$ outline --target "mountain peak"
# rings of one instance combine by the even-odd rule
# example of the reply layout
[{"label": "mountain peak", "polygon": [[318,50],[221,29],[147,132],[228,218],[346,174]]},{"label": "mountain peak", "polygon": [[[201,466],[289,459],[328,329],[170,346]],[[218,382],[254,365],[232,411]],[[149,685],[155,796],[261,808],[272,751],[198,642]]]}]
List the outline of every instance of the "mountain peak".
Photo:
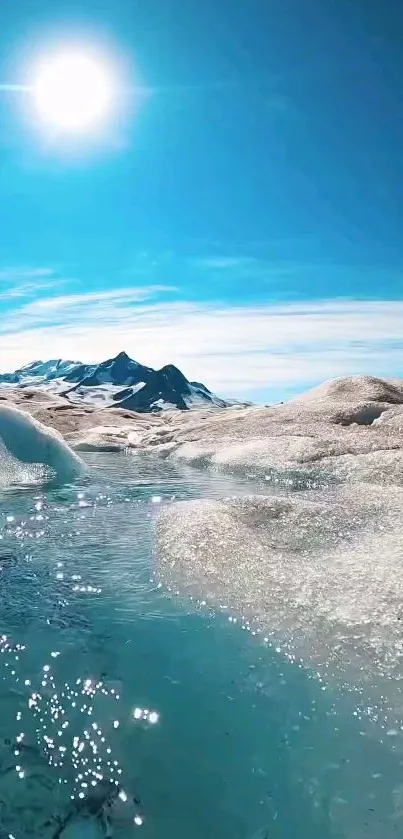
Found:
[{"label": "mountain peak", "polygon": [[12,373],[0,375],[0,386],[24,388],[34,386],[47,392],[58,394],[74,404],[90,404],[99,407],[122,407],[130,410],[144,412],[177,408],[183,410],[195,407],[226,407],[227,403],[214,395],[203,385],[189,381],[177,366],[171,363],[163,366],[158,370],[145,366],[130,358],[124,350],[100,363],[91,364],[55,359],[47,361],[36,361]]}]

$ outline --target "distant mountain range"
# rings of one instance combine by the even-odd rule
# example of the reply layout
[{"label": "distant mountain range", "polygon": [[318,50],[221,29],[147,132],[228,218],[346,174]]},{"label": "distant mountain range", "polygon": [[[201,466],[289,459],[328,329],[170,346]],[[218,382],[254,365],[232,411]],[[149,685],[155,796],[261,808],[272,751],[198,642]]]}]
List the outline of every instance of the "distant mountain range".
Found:
[{"label": "distant mountain range", "polygon": [[158,370],[140,364],[129,357],[124,351],[115,357],[98,364],[84,364],[78,361],[64,360],[35,361],[9,374],[0,374],[0,387],[15,387],[20,388],[35,387],[64,397],[73,404],[90,404],[99,408],[119,407],[138,412],[158,411],[175,408],[185,410],[193,408],[210,407],[224,408],[237,404],[236,400],[224,400],[215,395],[204,384],[188,381],[178,368],[170,363]]}]

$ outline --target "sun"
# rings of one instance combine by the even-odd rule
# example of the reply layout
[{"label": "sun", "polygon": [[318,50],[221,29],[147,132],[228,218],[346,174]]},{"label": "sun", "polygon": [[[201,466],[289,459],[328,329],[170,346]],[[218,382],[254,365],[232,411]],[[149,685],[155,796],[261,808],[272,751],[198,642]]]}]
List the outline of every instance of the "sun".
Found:
[{"label": "sun", "polygon": [[34,85],[34,94],[37,111],[43,120],[62,130],[70,132],[80,132],[89,130],[98,124],[107,114],[112,104],[114,91],[112,81],[106,67],[87,55],[78,53],[62,53],[49,58],[39,67]]}]

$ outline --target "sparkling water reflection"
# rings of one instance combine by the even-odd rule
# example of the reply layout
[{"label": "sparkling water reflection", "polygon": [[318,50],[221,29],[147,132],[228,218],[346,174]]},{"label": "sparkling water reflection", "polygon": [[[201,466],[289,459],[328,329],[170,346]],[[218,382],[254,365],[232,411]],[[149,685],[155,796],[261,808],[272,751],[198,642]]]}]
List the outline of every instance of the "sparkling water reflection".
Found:
[{"label": "sparkling water reflection", "polygon": [[76,839],[143,836],[147,839],[266,839],[325,839],[329,837],[389,837],[401,828],[403,811],[402,760],[397,737],[382,737],[374,726],[366,728],[354,709],[304,672],[298,662],[285,661],[276,651],[242,630],[235,620],[191,611],[152,581],[152,519],[156,509],[179,498],[249,493],[249,487],[159,462],[144,461],[117,455],[90,455],[91,478],[81,486],[3,492],[0,509],[0,581],[2,594],[0,657],[0,836]]}]

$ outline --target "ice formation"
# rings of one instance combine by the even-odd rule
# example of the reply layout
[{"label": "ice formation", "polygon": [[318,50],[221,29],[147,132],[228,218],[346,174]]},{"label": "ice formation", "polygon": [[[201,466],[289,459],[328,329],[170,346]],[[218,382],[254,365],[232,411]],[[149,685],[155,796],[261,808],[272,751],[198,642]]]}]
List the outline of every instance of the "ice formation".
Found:
[{"label": "ice formation", "polygon": [[[175,433],[173,456],[188,462],[234,472],[255,479],[251,497],[215,501],[186,501],[162,508],[155,525],[156,557],[159,579],[179,594],[207,604],[256,631],[320,671],[337,676],[340,683],[385,685],[385,696],[399,695],[403,660],[403,435],[403,382],[359,377],[327,383],[287,405],[223,413]],[[397,701],[403,715],[403,697]]]},{"label": "ice formation", "polygon": [[42,464],[53,472],[60,481],[69,481],[74,479],[85,470],[83,462],[72,450],[57,431],[44,425],[29,414],[14,407],[6,405],[0,405],[0,438],[8,454],[2,457],[0,452],[0,470],[2,460],[6,467],[6,472],[10,473],[10,457],[19,462],[33,464]]},{"label": "ice formation", "polygon": [[[363,655],[386,671],[397,674],[403,662],[402,620],[403,586],[401,518],[402,492],[357,486],[354,490],[344,487],[310,499],[298,494],[286,496],[264,495],[220,501],[189,501],[162,508],[156,523],[156,541],[160,576],[173,589],[220,607],[270,636],[285,641],[295,654],[308,655],[311,662],[323,663],[333,656],[333,665],[337,666],[337,649],[348,646],[351,661]],[[389,497],[388,509],[381,507],[387,493]]]},{"label": "ice formation", "polygon": [[[397,681],[403,662],[403,539],[403,380],[358,376],[330,381],[283,405],[186,412],[172,411],[156,414],[66,406],[61,399],[26,390],[7,392],[7,399],[24,403],[37,420],[56,426],[70,445],[78,450],[125,451],[156,456],[239,475],[250,480],[251,497],[227,501],[192,501],[164,506],[156,523],[156,565],[160,579],[174,590],[220,608],[279,643],[287,644],[291,655],[301,655],[313,664],[346,673],[346,662],[364,678],[374,670]],[[54,467],[61,455],[41,459]],[[68,461],[76,456],[68,448]]]}]

